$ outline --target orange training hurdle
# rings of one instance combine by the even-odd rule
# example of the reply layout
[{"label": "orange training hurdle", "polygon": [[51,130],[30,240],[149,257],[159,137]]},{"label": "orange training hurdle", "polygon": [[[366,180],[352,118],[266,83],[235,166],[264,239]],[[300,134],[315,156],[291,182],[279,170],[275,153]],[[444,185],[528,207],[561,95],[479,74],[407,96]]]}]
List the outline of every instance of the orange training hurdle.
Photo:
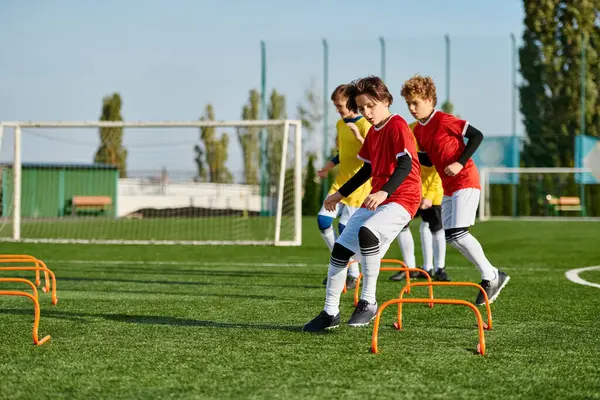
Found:
[{"label": "orange training hurdle", "polygon": [[[0,256],[0,263],[5,265],[10,263],[19,264],[19,266],[10,265],[8,266],[0,266],[0,271],[35,271],[36,280],[36,284],[40,286],[40,271],[44,271],[45,281],[44,292],[51,292],[51,304],[56,305],[58,301],[56,294],[56,278],[54,273],[48,268],[44,262],[32,256],[24,255],[9,255],[5,254]],[[34,315],[33,338],[34,344],[39,346],[50,340],[50,335],[39,340],[38,333],[40,315],[40,311],[38,293],[36,286],[29,280],[22,278],[0,278],[0,282],[15,282],[24,283],[28,285],[32,288],[33,294],[24,291],[8,290],[0,290],[0,295],[27,297],[33,301],[34,305]],[[36,266],[21,266],[26,263],[32,263]],[[50,278],[52,283],[50,285]]]},{"label": "orange training hurdle", "polygon": [[[399,264],[401,267],[380,267],[380,271],[402,271],[406,272],[406,280],[408,289],[407,293],[410,293],[410,279],[409,272],[418,272],[424,275],[429,283],[433,282],[432,281],[430,275],[424,270],[416,268],[408,268],[405,263],[399,260],[393,259],[382,259],[380,264],[387,264],[385,263],[395,264]],[[354,306],[357,305],[359,300],[360,284],[362,277],[362,273],[360,273],[356,283],[354,294]],[[433,300],[433,290],[430,285],[429,292],[429,297]],[[429,303],[429,307],[432,308],[433,307],[433,303]]]},{"label": "orange training hurdle", "polygon": [[[16,262],[25,264],[26,263],[31,262],[40,267],[47,269],[46,264],[41,260],[29,255],[19,254],[0,254],[0,263],[7,263]],[[46,293],[49,292],[49,285],[48,274],[45,270],[44,274],[45,276],[45,285],[42,291]],[[36,270],[35,280],[35,284],[39,287],[41,283],[40,278],[40,271]]]},{"label": "orange training hurdle", "polygon": [[[374,324],[371,347],[371,352],[378,353],[378,334],[381,315],[384,309],[391,305],[398,304],[398,318],[397,323],[393,325],[397,330],[402,329],[402,303],[421,303],[450,304],[467,306],[473,310],[476,316],[478,326],[479,342],[477,346],[477,350],[479,354],[484,355],[486,350],[485,343],[484,330],[492,330],[492,321],[491,310],[488,297],[484,289],[478,284],[470,282],[419,282],[417,283],[407,284],[400,293],[399,298],[392,299],[387,301],[378,309]],[[483,293],[486,307],[488,320],[487,325],[483,320],[479,309],[473,304],[464,300],[452,299],[425,299],[421,298],[407,299],[402,296],[410,291],[410,287],[427,286],[431,288],[434,286],[465,286],[476,287]]]},{"label": "orange training hurdle", "polygon": [[37,289],[34,284],[30,281],[26,279],[20,278],[0,278],[0,282],[17,282],[24,283],[30,286],[32,290],[33,294],[28,293],[23,291],[9,290],[0,290],[0,295],[17,296],[27,297],[33,301],[34,307],[34,317],[33,334],[32,332],[33,340],[35,345],[40,346],[52,338],[48,335],[39,340],[38,334],[40,315],[40,309]]}]

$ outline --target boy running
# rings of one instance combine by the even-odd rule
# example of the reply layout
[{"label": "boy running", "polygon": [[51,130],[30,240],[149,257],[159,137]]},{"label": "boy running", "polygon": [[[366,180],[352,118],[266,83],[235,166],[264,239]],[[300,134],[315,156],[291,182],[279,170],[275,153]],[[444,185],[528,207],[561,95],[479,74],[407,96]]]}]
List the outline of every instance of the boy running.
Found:
[{"label": "boy running", "polygon": [[[471,157],[483,139],[483,134],[467,122],[435,109],[437,98],[435,85],[432,78],[416,75],[405,82],[401,91],[410,112],[419,122],[413,130],[421,152],[421,163],[435,166],[442,180],[444,195],[442,202],[442,222],[447,242],[454,247],[479,269],[482,280],[481,285],[485,290],[491,303],[493,302],[510,279],[504,272],[498,270],[488,261],[480,244],[468,231],[469,227],[474,224],[480,195],[480,184],[478,171]],[[483,293],[479,293],[475,301],[476,305],[484,305]],[[466,146],[464,140],[465,136],[468,140]]]},{"label": "boy running", "polygon": [[[348,100],[345,94],[347,85],[340,85],[332,92],[331,99],[341,118],[336,125],[338,154],[331,159],[322,169],[317,172],[321,178],[327,177],[329,171],[339,164],[339,169],[336,178],[327,195],[334,193],[356,173],[363,166],[363,162],[356,157],[371,126],[361,115],[354,111],[348,110],[346,104]],[[329,211],[323,205],[317,216],[318,229],[331,253],[336,239],[333,227],[333,219],[338,217],[338,232],[342,233],[349,219],[360,206],[371,189],[370,179],[350,195],[339,202],[333,210]],[[347,289],[354,289],[360,272],[357,263],[352,263],[349,267],[346,283]],[[327,285],[327,277],[322,284]]]},{"label": "boy running", "polygon": [[[421,164],[420,174],[422,181],[422,200],[417,215],[421,217],[420,232],[422,253],[424,261],[422,268],[437,281],[450,281],[445,269],[445,261],[446,245],[444,232],[441,219],[441,206],[443,195],[441,179],[434,167]],[[398,237],[398,242],[406,265],[410,268],[416,268],[415,248],[413,236],[408,225],[403,228]],[[398,272],[389,278],[394,281],[404,281],[406,272]],[[424,276],[417,272],[411,272],[409,276],[415,280]],[[408,126],[413,130],[418,121],[415,121]]]},{"label": "boy running", "polygon": [[421,200],[421,189],[420,168],[415,140],[405,120],[397,115],[392,115],[389,110],[393,97],[381,79],[377,77],[366,77],[353,82],[346,89],[348,109],[362,114],[372,126],[357,157],[364,162],[363,167],[337,191],[329,195],[323,204],[327,210],[334,210],[340,201],[352,193],[372,177],[372,190],[363,202],[362,207],[353,214],[344,230],[336,241],[331,253],[324,309],[313,319],[304,325],[303,331],[317,332],[337,327],[340,322],[339,302],[346,277],[346,266],[350,258],[360,250],[362,261],[362,270],[364,282],[360,299],[347,325],[356,327],[368,325],[377,313],[376,286],[381,259],[400,231],[415,215]]}]

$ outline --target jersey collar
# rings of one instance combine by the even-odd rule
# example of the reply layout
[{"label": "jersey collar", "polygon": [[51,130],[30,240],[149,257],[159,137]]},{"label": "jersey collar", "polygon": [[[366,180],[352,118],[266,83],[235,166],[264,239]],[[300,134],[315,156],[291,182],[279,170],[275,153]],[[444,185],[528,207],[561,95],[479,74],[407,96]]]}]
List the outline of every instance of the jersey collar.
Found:
[{"label": "jersey collar", "polygon": [[359,115],[359,116],[352,118],[343,118],[343,121],[346,123],[354,123],[363,118],[362,115]]},{"label": "jersey collar", "polygon": [[393,113],[384,124],[380,127],[373,126],[374,130],[377,131],[378,131],[384,128],[397,114]]},{"label": "jersey collar", "polygon": [[437,112],[438,111],[434,109],[432,113],[429,117],[425,122],[421,122],[419,119],[419,124],[423,126],[427,125],[431,120]]}]

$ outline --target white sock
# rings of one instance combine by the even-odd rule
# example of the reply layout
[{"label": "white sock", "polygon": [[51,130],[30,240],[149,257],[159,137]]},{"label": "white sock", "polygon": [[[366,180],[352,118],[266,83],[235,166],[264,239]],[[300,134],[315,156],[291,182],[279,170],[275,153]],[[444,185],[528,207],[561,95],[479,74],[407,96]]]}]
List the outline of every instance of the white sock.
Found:
[{"label": "white sock", "polygon": [[445,230],[441,229],[433,233],[433,250],[434,266],[436,270],[445,268],[446,245],[445,234]]},{"label": "white sock", "polygon": [[[423,264],[423,269],[429,272],[433,267],[433,258],[434,260],[433,251],[433,239],[432,234],[429,228],[429,223],[423,220],[420,225],[420,230],[421,244],[424,261]],[[444,242],[445,244],[445,237]]]},{"label": "white sock", "polygon": [[351,261],[355,260],[358,262],[352,262],[348,268],[348,276],[357,279],[360,273],[359,264],[360,257],[357,256],[359,255],[356,255],[349,260]]},{"label": "white sock", "polygon": [[326,294],[324,311],[330,315],[335,316],[340,312],[339,309],[340,298],[346,281],[347,268],[334,266],[330,263],[328,273],[328,278],[326,290]]},{"label": "white sock", "polygon": [[477,266],[481,274],[482,280],[494,280],[497,276],[497,269],[493,267],[486,257],[480,244],[468,231],[465,236],[451,242],[451,245],[454,247],[470,261]]},{"label": "white sock", "polygon": [[380,246],[378,243],[376,246],[365,248],[361,247],[363,278],[363,286],[361,296],[361,300],[365,300],[370,304],[376,304],[376,289],[377,281],[380,269],[381,260],[380,253]]},{"label": "white sock", "polygon": [[332,225],[324,230],[320,230],[321,235],[327,246],[330,252],[333,250],[333,247],[335,243],[336,238],[335,237],[335,233]]},{"label": "white sock", "polygon": [[414,241],[410,229],[407,227],[402,229],[398,236],[398,241],[403,257],[404,262],[408,268],[415,268],[416,264],[415,256]]}]

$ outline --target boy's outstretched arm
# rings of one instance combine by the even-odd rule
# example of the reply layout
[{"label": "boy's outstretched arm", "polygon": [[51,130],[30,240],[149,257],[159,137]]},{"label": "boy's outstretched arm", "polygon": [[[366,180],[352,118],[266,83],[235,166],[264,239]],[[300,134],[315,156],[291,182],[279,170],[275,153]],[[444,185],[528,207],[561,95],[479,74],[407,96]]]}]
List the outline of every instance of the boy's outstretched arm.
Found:
[{"label": "boy's outstretched arm", "polygon": [[371,176],[372,169],[370,163],[365,162],[361,168],[338,190],[342,196],[346,197],[353,193],[357,189],[365,183]]},{"label": "boy's outstretched arm", "polygon": [[457,161],[464,166],[467,162],[473,155],[483,140],[484,136],[478,129],[469,124],[465,133],[465,137],[469,140],[468,141],[465,148],[462,153],[459,157]]},{"label": "boy's outstretched arm", "polygon": [[388,197],[392,195],[409,174],[412,168],[412,160],[409,154],[405,154],[397,158],[397,163],[395,168],[392,174],[388,180],[383,186],[381,190],[387,193]]}]

